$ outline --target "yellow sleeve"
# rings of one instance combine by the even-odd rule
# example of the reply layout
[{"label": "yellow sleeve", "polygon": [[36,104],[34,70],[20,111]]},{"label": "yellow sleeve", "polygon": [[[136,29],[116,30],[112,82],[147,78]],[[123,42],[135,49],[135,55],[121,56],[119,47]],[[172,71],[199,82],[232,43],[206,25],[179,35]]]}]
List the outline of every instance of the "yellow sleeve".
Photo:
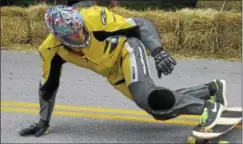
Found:
[{"label": "yellow sleeve", "polygon": [[55,39],[54,35],[50,34],[48,36],[40,46],[38,50],[42,60],[42,75],[41,73],[42,79],[42,84],[44,84],[48,79],[50,75],[51,68],[53,67],[52,62],[53,61],[58,49],[60,45],[60,43]]},{"label": "yellow sleeve", "polygon": [[39,47],[39,53],[42,59],[42,75],[41,73],[42,78],[41,82],[39,86],[39,93],[40,113],[39,111],[42,120],[50,121],[51,115],[54,108],[55,100],[59,85],[62,67],[62,64],[65,62],[57,53],[58,48],[59,50],[60,44],[55,38],[52,34],[50,34]]},{"label": "yellow sleeve", "polygon": [[41,76],[42,78],[41,83],[39,89],[40,95],[44,100],[48,100],[55,96],[55,92],[56,92],[59,86],[59,84],[62,68],[63,63],[65,63],[65,62],[57,53],[58,48],[59,50],[60,45],[58,41],[56,41],[56,40],[52,34],[51,33],[41,45],[39,48],[39,53],[42,59],[42,72]]},{"label": "yellow sleeve", "polygon": [[132,28],[136,26],[136,25],[133,21],[115,13],[104,7],[96,6],[94,6],[92,7],[80,10],[80,12],[84,18],[85,24],[87,28],[91,31],[101,31],[112,32],[120,30]]}]

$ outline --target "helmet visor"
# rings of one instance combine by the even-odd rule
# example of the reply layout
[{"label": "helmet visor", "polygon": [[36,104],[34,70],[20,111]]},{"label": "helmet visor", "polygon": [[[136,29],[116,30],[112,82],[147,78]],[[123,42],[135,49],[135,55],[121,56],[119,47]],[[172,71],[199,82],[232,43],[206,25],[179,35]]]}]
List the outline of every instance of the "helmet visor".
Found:
[{"label": "helmet visor", "polygon": [[82,47],[83,44],[84,46],[85,41],[85,37],[81,32],[78,32],[64,36],[62,36],[58,37],[60,41],[64,44],[68,46],[75,47]]}]

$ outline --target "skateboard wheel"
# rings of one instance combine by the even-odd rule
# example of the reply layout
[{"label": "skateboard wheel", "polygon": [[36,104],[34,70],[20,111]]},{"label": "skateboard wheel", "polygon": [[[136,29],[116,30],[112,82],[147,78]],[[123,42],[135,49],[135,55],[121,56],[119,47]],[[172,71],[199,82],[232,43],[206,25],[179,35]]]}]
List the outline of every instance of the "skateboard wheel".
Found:
[{"label": "skateboard wheel", "polygon": [[229,141],[220,140],[218,143],[219,144],[229,144]]},{"label": "skateboard wheel", "polygon": [[187,139],[187,144],[196,144],[196,140],[197,140],[195,137],[191,136],[190,135]]}]

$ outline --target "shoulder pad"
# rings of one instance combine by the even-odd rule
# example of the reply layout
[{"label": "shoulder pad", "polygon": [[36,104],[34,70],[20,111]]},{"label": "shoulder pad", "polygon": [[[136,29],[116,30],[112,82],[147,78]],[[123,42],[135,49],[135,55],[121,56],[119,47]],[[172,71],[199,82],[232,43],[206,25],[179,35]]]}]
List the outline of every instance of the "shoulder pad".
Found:
[{"label": "shoulder pad", "polygon": [[54,56],[55,54],[62,45],[54,36],[53,34],[49,34],[47,38],[44,41],[39,47],[38,50],[40,55],[43,61],[44,60],[51,60]]}]

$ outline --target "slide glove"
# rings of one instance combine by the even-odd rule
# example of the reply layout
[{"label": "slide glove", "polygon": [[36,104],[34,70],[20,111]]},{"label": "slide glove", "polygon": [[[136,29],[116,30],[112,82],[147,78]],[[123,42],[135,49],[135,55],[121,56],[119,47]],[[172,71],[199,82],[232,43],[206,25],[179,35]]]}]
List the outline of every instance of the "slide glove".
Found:
[{"label": "slide glove", "polygon": [[156,48],[152,53],[151,55],[154,57],[156,68],[158,73],[158,77],[161,78],[162,72],[165,75],[171,74],[174,69],[174,67],[177,63],[175,59],[170,56],[170,54],[161,48]]},{"label": "slide glove", "polygon": [[42,135],[46,132],[47,132],[47,130],[49,126],[49,122],[41,120],[40,119],[39,123],[35,123],[30,126],[31,127],[25,128],[23,129],[19,132],[20,136],[35,135],[37,137],[38,137]]}]

